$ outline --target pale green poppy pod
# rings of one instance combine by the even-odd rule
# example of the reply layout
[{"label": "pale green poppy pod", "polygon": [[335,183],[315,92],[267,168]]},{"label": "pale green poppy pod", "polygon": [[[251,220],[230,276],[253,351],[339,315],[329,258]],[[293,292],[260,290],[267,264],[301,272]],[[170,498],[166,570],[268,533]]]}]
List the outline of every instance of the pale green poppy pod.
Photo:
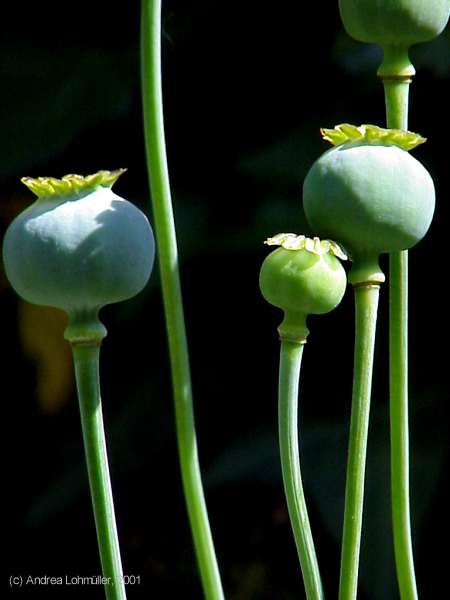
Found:
[{"label": "pale green poppy pod", "polygon": [[435,206],[435,191],[432,178],[423,165],[399,145],[410,134],[394,130],[385,130],[371,126],[361,126],[360,140],[356,136],[338,144],[318,158],[306,176],[303,188],[303,204],[307,219],[314,232],[321,236],[338,240],[354,256],[367,256],[376,257],[380,254],[408,249],[418,243],[425,235],[431,223]]},{"label": "pale green poppy pod", "polygon": [[47,178],[32,179],[24,178],[24,182],[39,198],[12,222],[5,235],[3,245],[3,258],[7,277],[12,286],[21,297],[34,304],[52,306],[63,310],[71,315],[90,313],[107,304],[118,302],[132,297],[142,290],[149,278],[153,267],[155,247],[152,230],[146,217],[137,207],[112,192],[111,185],[123,171],[103,171],[87,177],[69,175],[61,179]]},{"label": "pale green poppy pod", "polygon": [[324,314],[333,310],[341,301],[345,291],[347,282],[345,270],[337,257],[346,258],[342,250],[338,245],[327,240],[312,239],[292,234],[280,234],[268,239],[266,243],[280,246],[266,257],[262,265],[259,279],[260,289],[263,296],[269,303],[280,308],[286,313],[300,314],[306,316],[312,314]]},{"label": "pale green poppy pod", "polygon": [[339,0],[340,15],[345,28],[349,35],[359,41],[379,44],[384,47],[393,46],[407,48],[414,44],[431,40],[440,34],[446,25],[450,14],[450,0]]}]

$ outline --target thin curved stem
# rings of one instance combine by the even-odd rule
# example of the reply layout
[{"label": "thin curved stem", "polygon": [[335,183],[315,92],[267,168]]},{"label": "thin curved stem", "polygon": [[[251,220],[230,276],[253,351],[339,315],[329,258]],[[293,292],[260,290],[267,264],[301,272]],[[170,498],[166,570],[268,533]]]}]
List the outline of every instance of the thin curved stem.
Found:
[{"label": "thin curved stem", "polygon": [[290,519],[297,549],[306,592],[307,600],[323,600],[323,592],[319,569],[307,511],[301,476],[298,440],[298,394],[300,371],[304,343],[300,343],[282,340],[280,356],[279,391],[279,439],[282,470],[284,486]]},{"label": "thin curved stem", "polygon": [[126,596],[115,517],[104,430],[101,404],[99,372],[99,353],[100,349],[98,344],[73,344],[72,348],[84,443],[92,502],[93,506],[102,571],[105,579],[105,592],[108,600],[126,600]]},{"label": "thin curved stem", "polygon": [[[390,275],[389,279],[390,299],[390,324],[389,328],[390,358],[390,426],[391,448],[391,489],[394,547],[397,575],[401,600],[417,600],[418,596],[415,573],[410,516],[408,395],[408,251],[394,253],[390,254]],[[384,85],[388,128],[408,129],[408,99],[410,79],[384,80]]]},{"label": "thin curved stem", "polygon": [[357,596],[358,576],[363,510],[366,457],[369,419],[374,350],[379,293],[379,285],[367,285],[355,286],[356,329],[355,334],[354,365],[352,403],[348,456],[342,548],[339,593],[339,600],[355,600]]},{"label": "thin curved stem", "polygon": [[209,600],[220,600],[224,597],[208,517],[202,483],[197,449],[190,370],[179,272],[177,244],[171,197],[165,144],[162,97],[161,52],[161,0],[141,0],[141,52],[143,107],[147,165],[149,174],[155,227],[172,373],[178,445],[182,478],[190,523],[205,598]]}]

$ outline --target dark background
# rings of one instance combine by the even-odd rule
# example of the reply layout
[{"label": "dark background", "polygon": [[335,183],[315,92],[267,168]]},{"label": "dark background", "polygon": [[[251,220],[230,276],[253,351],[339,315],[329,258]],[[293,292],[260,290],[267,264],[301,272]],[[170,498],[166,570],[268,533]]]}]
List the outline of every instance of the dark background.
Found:
[{"label": "dark background", "polygon": [[[383,92],[375,73],[380,60],[379,48],[353,43],[342,30],[336,2],[164,1],[164,92],[166,131],[191,359],[199,448],[211,521],[228,600],[287,600],[304,596],[282,490],[277,450],[276,405],[279,312],[262,301],[258,288],[259,267],[267,251],[262,240],[280,231],[308,232],[301,209],[301,185],[307,170],[325,148],[318,129],[343,122],[384,124]],[[0,41],[0,212],[3,232],[13,217],[33,200],[19,177],[79,173],[129,167],[114,189],[151,215],[144,154],[139,81],[139,3],[81,2],[67,6],[47,2],[12,4],[2,18]],[[88,576],[100,573],[69,352],[62,339],[64,321],[59,314],[20,302],[2,275],[1,295],[2,369],[2,441],[3,550],[7,558],[6,589],[9,575]],[[156,269],[150,285],[137,299],[103,309],[102,318],[109,332],[102,351],[102,391],[124,572],[141,577],[141,584],[128,587],[129,598],[201,598],[179,476],[166,341],[158,275]],[[450,98],[450,36],[446,31],[439,39],[412,51],[417,73],[411,92],[410,129],[429,138],[415,153],[433,174],[437,190],[436,217],[427,238],[410,253],[410,367],[412,511],[418,584],[423,599],[441,597],[446,584],[448,525],[448,340],[447,241],[449,184],[447,139]],[[336,597],[352,372],[353,304],[350,290],[334,314],[310,320],[311,333],[303,364],[301,402],[301,451],[305,485],[326,593]],[[359,597],[363,600],[395,599],[389,501],[387,286],[382,290],[371,425]],[[27,586],[10,594],[66,598],[103,598],[102,587],[64,588]]]}]

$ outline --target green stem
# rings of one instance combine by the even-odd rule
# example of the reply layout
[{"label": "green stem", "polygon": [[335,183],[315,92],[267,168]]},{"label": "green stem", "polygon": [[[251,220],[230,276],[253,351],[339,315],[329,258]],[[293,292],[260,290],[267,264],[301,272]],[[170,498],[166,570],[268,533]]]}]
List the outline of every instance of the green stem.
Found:
[{"label": "green stem", "polygon": [[204,594],[208,600],[221,600],[224,596],[211,533],[203,490],[197,449],[190,370],[179,273],[177,244],[170,190],[164,132],[161,65],[161,0],[141,0],[141,47],[143,106],[147,164],[149,174],[155,227],[172,373],[178,445],[183,486]]},{"label": "green stem", "polygon": [[409,87],[411,80],[410,78],[405,78],[393,79],[385,78],[383,82],[385,92],[385,96],[387,123],[388,128],[407,130],[408,126],[407,120],[409,96]]},{"label": "green stem", "polygon": [[358,575],[363,509],[366,456],[374,349],[379,291],[379,285],[367,284],[355,287],[356,324],[355,337],[353,386],[347,470],[342,548],[339,593],[339,600],[355,600],[357,596]]},{"label": "green stem", "polygon": [[[391,451],[391,488],[394,547],[397,575],[401,600],[417,600],[418,596],[413,555],[410,514],[409,473],[409,434],[408,411],[408,251],[394,253],[390,254],[390,328],[389,332],[390,348],[390,421]],[[387,127],[408,129],[408,99],[410,78],[393,80],[383,80],[385,92]]]},{"label": "green stem", "polygon": [[391,489],[394,548],[400,596],[402,600],[417,600],[418,596],[415,573],[412,543],[410,512],[409,475],[409,434],[408,411],[408,335],[407,327],[408,317],[408,255],[406,251],[390,256],[390,411],[391,437]]},{"label": "green stem", "polygon": [[282,340],[280,358],[279,391],[279,439],[282,471],[287,504],[303,577],[307,600],[323,600],[323,593],[321,579],[310,526],[303,489],[301,475],[298,442],[298,392],[301,362],[303,351],[304,343]]},{"label": "green stem", "polygon": [[84,443],[93,508],[103,575],[106,579],[105,584],[106,596],[108,600],[125,600],[126,598],[115,517],[103,422],[100,393],[99,366],[99,344],[83,344],[72,344],[74,363]]}]

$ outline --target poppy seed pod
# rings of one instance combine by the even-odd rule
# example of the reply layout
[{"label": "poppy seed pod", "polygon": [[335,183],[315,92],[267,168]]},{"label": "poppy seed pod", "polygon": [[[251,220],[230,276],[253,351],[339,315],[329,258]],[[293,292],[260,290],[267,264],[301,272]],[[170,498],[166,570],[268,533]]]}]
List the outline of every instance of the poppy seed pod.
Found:
[{"label": "poppy seed pod", "polygon": [[372,126],[362,126],[338,125],[335,130],[321,130],[325,138],[336,145],[317,159],[306,176],[303,188],[303,200],[306,217],[313,230],[319,235],[333,238],[343,244],[353,257],[367,256],[377,258],[379,254],[409,249],[424,237],[431,223],[435,204],[435,192],[432,178],[424,166],[406,151],[425,140],[414,134],[397,130],[387,130]]},{"label": "poppy seed pod", "polygon": [[450,12],[450,0],[339,0],[340,15],[345,28],[349,35],[359,41],[370,43],[377,43],[383,47],[390,46],[403,47],[407,48],[414,44],[431,40],[442,32],[448,20]]},{"label": "poppy seed pod", "polygon": [[345,259],[346,255],[336,243],[326,240],[313,239],[293,234],[279,234],[265,241],[269,245],[281,246],[266,256],[261,268],[259,282],[262,295],[271,304],[282,309],[286,316],[279,330],[283,339],[302,339],[307,337],[306,317],[311,314],[325,314],[334,309],[341,301],[345,291],[347,282],[345,270],[337,257]]},{"label": "poppy seed pod", "polygon": [[110,188],[124,170],[102,171],[90,176],[68,175],[61,179],[47,178],[26,178],[22,180],[38,197],[36,201],[16,218],[7,229],[3,244],[3,258],[7,277],[15,291],[24,299],[35,304],[52,306],[64,310],[73,318],[85,314],[96,314],[102,306],[130,298],[142,290],[149,278],[154,260],[154,240],[152,230],[146,216],[135,206],[115,194]]}]

